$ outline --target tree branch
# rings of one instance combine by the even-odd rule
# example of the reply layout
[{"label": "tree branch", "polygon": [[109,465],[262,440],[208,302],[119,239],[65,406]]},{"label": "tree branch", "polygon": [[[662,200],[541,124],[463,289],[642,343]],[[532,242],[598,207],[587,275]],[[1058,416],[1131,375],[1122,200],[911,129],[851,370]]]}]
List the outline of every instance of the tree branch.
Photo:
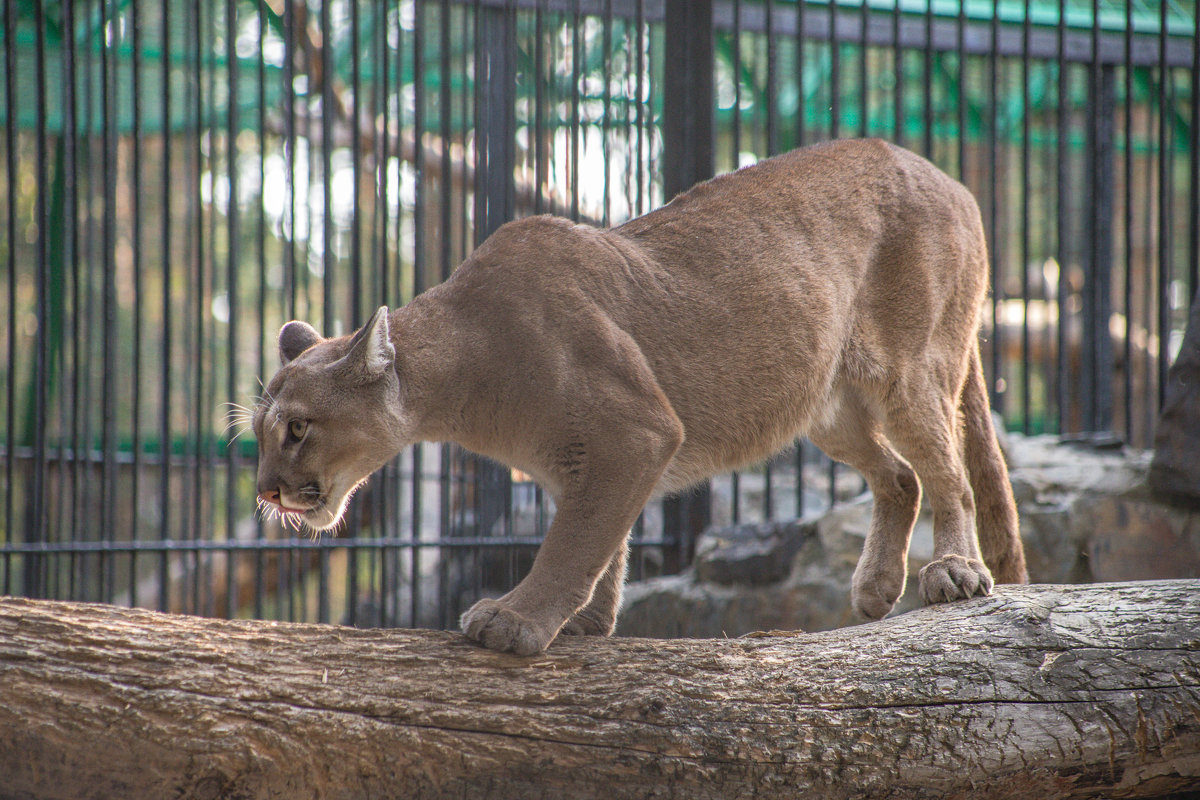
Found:
[{"label": "tree branch", "polygon": [[878,623],[818,634],[765,634],[734,640],[568,639],[529,659],[480,650],[456,634],[191,618],[109,606],[9,599],[0,605],[0,797],[320,797],[638,797],[732,798],[753,796],[846,798],[971,797],[1008,798],[1149,797],[1200,784],[1200,580],[1077,586],[999,587],[996,596],[925,609]]}]

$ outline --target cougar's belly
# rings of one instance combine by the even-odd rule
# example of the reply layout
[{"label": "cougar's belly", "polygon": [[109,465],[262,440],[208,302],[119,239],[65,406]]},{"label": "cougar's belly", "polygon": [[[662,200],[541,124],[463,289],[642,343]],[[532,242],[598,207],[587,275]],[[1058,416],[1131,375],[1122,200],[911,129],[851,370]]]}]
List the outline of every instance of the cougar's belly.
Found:
[{"label": "cougar's belly", "polygon": [[[699,410],[685,398],[678,398],[673,404],[684,427],[684,441],[668,465],[657,487],[657,493],[667,494],[685,489],[715,475],[759,463],[790,446],[796,438],[804,435],[814,421],[836,411],[831,408],[835,394],[829,388],[832,371],[814,380],[812,376],[788,375],[790,379],[752,397],[742,395],[740,400]],[[705,392],[705,399],[711,398],[713,393]],[[733,391],[727,391],[728,396],[738,395]]]}]

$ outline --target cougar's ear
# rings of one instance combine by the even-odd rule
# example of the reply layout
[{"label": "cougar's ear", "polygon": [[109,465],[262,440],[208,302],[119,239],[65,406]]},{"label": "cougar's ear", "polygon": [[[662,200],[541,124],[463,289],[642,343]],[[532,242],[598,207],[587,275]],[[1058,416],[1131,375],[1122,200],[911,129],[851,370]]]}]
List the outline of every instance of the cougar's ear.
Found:
[{"label": "cougar's ear", "polygon": [[366,380],[377,378],[394,367],[395,351],[390,339],[389,312],[387,306],[381,306],[374,314],[369,322],[353,336],[347,354],[336,364],[340,368]]},{"label": "cougar's ear", "polygon": [[285,324],[281,329],[278,336],[278,345],[281,362],[285,366],[296,358],[307,349],[320,342],[322,338],[312,326],[302,321],[292,321]]}]

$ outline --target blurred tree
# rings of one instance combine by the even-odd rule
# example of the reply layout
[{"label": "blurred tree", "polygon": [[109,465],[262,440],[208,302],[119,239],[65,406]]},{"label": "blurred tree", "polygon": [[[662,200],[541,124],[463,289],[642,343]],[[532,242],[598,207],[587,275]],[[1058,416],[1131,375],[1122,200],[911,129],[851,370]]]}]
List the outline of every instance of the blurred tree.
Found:
[{"label": "blurred tree", "polygon": [[1188,322],[1180,352],[1169,371],[1165,401],[1155,433],[1154,454],[1149,476],[1150,488],[1170,501],[1192,507],[1200,507],[1200,290],[1192,301]]}]

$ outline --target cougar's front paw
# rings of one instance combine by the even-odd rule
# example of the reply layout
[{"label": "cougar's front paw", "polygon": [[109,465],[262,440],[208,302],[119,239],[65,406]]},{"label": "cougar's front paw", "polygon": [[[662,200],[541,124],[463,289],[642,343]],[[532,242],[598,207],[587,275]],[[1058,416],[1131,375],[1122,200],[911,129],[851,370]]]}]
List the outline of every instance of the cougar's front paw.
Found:
[{"label": "cougar's front paw", "polygon": [[494,599],[485,599],[478,602],[462,615],[460,625],[465,634],[489,649],[521,655],[532,655],[543,651],[554,637],[555,631],[546,631],[530,619]]},{"label": "cougar's front paw", "polygon": [[947,555],[926,565],[919,573],[921,599],[927,604],[945,602],[990,594],[993,584],[993,579],[987,567],[980,561],[957,555]]}]

